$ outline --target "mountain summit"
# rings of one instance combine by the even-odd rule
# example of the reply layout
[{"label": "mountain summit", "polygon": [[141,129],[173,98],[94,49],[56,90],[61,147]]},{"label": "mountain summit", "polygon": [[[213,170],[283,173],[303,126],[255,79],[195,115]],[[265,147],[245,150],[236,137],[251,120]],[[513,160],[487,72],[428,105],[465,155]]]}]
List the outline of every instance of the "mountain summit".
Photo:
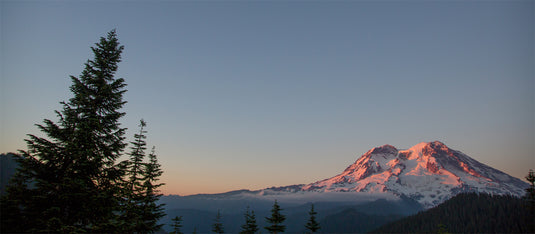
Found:
[{"label": "mountain summit", "polygon": [[520,196],[524,194],[527,183],[481,163],[461,152],[449,148],[440,141],[433,142],[422,142],[406,150],[399,150],[390,145],[385,145],[371,149],[362,156],[340,174],[328,179],[305,185],[300,189],[304,191],[323,192],[347,192],[392,193],[407,196],[417,201],[427,208],[437,205],[459,193],[468,191],[475,192],[483,192],[493,194],[509,194]]}]

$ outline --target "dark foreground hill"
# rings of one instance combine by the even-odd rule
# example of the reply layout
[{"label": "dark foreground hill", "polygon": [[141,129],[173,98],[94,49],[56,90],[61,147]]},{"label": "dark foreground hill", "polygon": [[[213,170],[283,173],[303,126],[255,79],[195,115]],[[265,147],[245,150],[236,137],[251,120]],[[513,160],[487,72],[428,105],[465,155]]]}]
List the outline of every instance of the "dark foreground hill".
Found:
[{"label": "dark foreground hill", "polygon": [[529,229],[529,224],[535,222],[529,214],[526,202],[520,198],[514,196],[481,194],[470,193],[468,194],[460,194],[456,196],[436,207],[399,220],[381,227],[372,232],[379,233],[437,233],[441,232],[456,233],[529,233],[534,231]]},{"label": "dark foreground hill", "polygon": [[4,194],[8,183],[13,174],[15,174],[18,165],[15,159],[16,157],[15,155],[11,153],[6,153],[8,154],[0,154],[0,195]]}]

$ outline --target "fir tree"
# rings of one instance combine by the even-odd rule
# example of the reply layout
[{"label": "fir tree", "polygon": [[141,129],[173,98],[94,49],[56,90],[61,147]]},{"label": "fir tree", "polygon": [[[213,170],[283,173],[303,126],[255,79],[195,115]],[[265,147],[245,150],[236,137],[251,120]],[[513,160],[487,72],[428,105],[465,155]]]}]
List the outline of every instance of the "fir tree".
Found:
[{"label": "fir tree", "polygon": [[316,220],[316,217],[317,213],[314,209],[314,205],[312,203],[309,213],[309,221],[306,223],[305,228],[311,232],[309,233],[314,233],[318,231],[320,229],[320,225],[319,224]]},{"label": "fir tree", "polygon": [[142,219],[144,222],[146,228],[145,231],[153,232],[159,230],[164,224],[158,224],[158,220],[164,216],[165,216],[164,207],[163,209],[164,204],[157,204],[157,202],[162,195],[158,189],[161,186],[165,183],[158,183],[160,177],[163,173],[157,160],[157,157],[155,153],[155,147],[153,147],[149,156],[149,162],[145,164],[143,181],[143,189],[144,193],[141,201],[142,209]]},{"label": "fir tree", "polygon": [[526,193],[524,197],[525,201],[526,199],[529,215],[528,219],[529,219],[528,223],[529,227],[528,228],[531,233],[535,233],[535,172],[531,169],[528,174],[525,178],[530,183],[530,187],[526,188]]},{"label": "fir tree", "polygon": [[525,177],[528,182],[530,183],[530,187],[526,188],[526,193],[524,197],[531,205],[535,205],[535,172],[532,170],[531,169],[526,177]]},{"label": "fir tree", "polygon": [[271,233],[275,233],[284,232],[286,228],[282,223],[285,221],[286,217],[282,214],[280,213],[282,209],[280,207],[277,202],[277,200],[275,200],[273,207],[271,211],[272,212],[271,217],[266,217],[266,221],[272,225],[264,227],[267,230]]},{"label": "fir tree", "polygon": [[174,234],[182,234],[182,231],[181,233],[180,229],[182,226],[181,221],[182,223],[182,216],[174,216],[176,217],[172,219],[173,223],[171,226],[173,227],[173,231],[169,233]]},{"label": "fir tree", "polygon": [[149,155],[149,163],[144,163],[146,144],[146,132],[144,129],[147,123],[141,119],[139,133],[134,135],[135,141],[131,142],[132,146],[129,160],[122,162],[121,166],[125,172],[124,187],[124,202],[121,214],[121,219],[122,231],[127,232],[147,233],[154,232],[160,229],[163,224],[157,224],[158,220],[165,215],[163,211],[163,204],[156,204],[161,195],[157,188],[163,185],[157,183],[162,173],[157,160],[154,147]]},{"label": "fir tree", "polygon": [[37,126],[47,137],[28,135],[27,143],[28,149],[21,152],[20,166],[14,181],[11,185],[2,201],[2,214],[6,208],[17,218],[3,218],[7,215],[2,215],[2,231],[45,232],[81,232],[88,231],[109,232],[118,230],[117,213],[119,206],[120,179],[123,173],[115,162],[125,147],[124,138],[125,128],[120,128],[119,119],[126,113],[119,111],[125,103],[123,96],[125,86],[124,79],[115,77],[123,48],[118,42],[116,32],[112,31],[91,48],[95,57],[85,63],[85,68],[79,77],[71,76],[72,84],[70,88],[74,96],[67,102],[61,102],[63,109],[55,112],[59,119],[56,123],[51,120],[45,119],[43,124]]},{"label": "fir tree", "polygon": [[125,178],[123,190],[124,202],[120,219],[123,232],[131,232],[144,230],[144,223],[141,216],[143,209],[140,203],[144,196],[142,184],[143,176],[143,160],[145,156],[146,144],[145,140],[146,138],[146,131],[143,129],[147,126],[145,120],[140,120],[140,128],[139,133],[134,135],[135,141],[131,142],[132,146],[129,154],[129,160],[123,161],[121,165],[125,173]]},{"label": "fir tree", "polygon": [[212,231],[215,233],[224,233],[224,229],[223,224],[221,220],[222,217],[219,209],[218,212],[214,221],[214,224],[212,226]]},{"label": "fir tree", "polygon": [[435,232],[438,234],[448,234],[448,232],[446,226],[444,224],[440,223],[439,225],[438,223],[437,229],[439,229]]},{"label": "fir tree", "polygon": [[249,206],[247,206],[246,212],[244,216],[245,218],[245,224],[241,226],[242,228],[241,234],[251,234],[255,233],[260,230],[259,229],[256,223],[256,219],[254,211],[250,211],[249,208]]}]

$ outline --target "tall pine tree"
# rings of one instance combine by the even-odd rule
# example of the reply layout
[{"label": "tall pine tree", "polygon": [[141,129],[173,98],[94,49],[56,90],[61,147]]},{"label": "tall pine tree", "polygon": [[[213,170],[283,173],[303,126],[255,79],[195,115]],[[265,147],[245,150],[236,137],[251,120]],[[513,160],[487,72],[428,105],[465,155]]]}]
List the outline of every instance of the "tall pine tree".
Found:
[{"label": "tall pine tree", "polygon": [[146,132],[144,129],[147,123],[141,119],[139,133],[134,135],[135,141],[131,142],[132,145],[129,160],[121,162],[121,168],[125,171],[123,185],[122,208],[120,214],[121,231],[126,232],[149,233],[154,232],[160,229],[162,225],[157,223],[159,219],[165,215],[163,211],[163,204],[156,204],[161,195],[157,188],[164,184],[157,183],[162,172],[157,160],[154,147],[149,155],[149,162],[144,162],[146,146]]},{"label": "tall pine tree", "polygon": [[145,156],[146,144],[145,140],[146,138],[146,130],[143,129],[146,127],[146,123],[142,118],[139,125],[140,129],[138,133],[134,135],[134,141],[130,142],[132,146],[129,154],[129,160],[126,160],[121,163],[121,167],[125,174],[124,177],[122,197],[123,202],[121,211],[120,220],[122,228],[122,231],[129,232],[139,231],[140,229],[144,229],[144,223],[141,216],[143,211],[140,203],[143,198],[143,189],[142,185],[143,181],[143,167],[144,165],[143,160]]},{"label": "tall pine tree", "polygon": [[[141,201],[142,213],[142,219],[145,227],[144,231],[149,232],[153,232],[159,230],[164,224],[158,224],[158,220],[164,216],[165,216],[163,205],[165,204],[159,204],[157,203],[159,199],[162,195],[158,189],[161,186],[165,183],[158,183],[160,177],[163,173],[158,162],[157,157],[155,153],[155,147],[153,147],[149,156],[149,162],[144,164],[143,181],[142,187],[143,191],[143,195]],[[143,229],[139,230],[143,232]]]},{"label": "tall pine tree", "polygon": [[85,64],[85,68],[79,77],[71,76],[72,84],[70,88],[74,96],[67,102],[61,102],[63,107],[62,111],[55,111],[59,119],[56,123],[46,118],[43,124],[37,126],[47,137],[32,135],[26,141],[29,149],[21,151],[20,168],[6,196],[2,200],[2,207],[13,211],[17,218],[11,219],[2,219],[2,229],[20,228],[12,231],[51,232],[116,231],[118,223],[116,217],[119,202],[117,196],[122,172],[115,162],[125,147],[124,138],[125,128],[120,127],[119,120],[125,113],[120,111],[124,104],[123,97],[126,85],[123,78],[115,78],[123,47],[118,42],[115,31],[111,31],[92,48],[94,58]]},{"label": "tall pine tree", "polygon": [[266,221],[272,225],[264,227],[267,230],[271,233],[277,233],[284,232],[286,228],[287,227],[282,224],[285,220],[287,218],[282,214],[281,213],[281,209],[277,202],[277,200],[275,200],[273,207],[271,211],[272,212],[271,217],[266,217]]}]

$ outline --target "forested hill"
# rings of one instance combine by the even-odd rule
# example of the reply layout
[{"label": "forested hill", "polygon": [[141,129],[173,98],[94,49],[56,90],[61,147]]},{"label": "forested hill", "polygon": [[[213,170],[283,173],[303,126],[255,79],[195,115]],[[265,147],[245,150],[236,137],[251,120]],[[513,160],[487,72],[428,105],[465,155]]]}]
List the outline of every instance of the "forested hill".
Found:
[{"label": "forested hill", "polygon": [[15,155],[11,153],[8,153],[4,154],[0,154],[0,195],[4,195],[6,187],[11,177],[15,172],[18,165],[16,161],[15,160]]},{"label": "forested hill", "polygon": [[469,233],[530,233],[529,225],[535,221],[530,216],[527,203],[521,198],[506,195],[496,196],[485,194],[480,194],[471,193],[467,194],[460,194],[436,207],[402,219],[383,226],[372,232],[381,233]]}]

